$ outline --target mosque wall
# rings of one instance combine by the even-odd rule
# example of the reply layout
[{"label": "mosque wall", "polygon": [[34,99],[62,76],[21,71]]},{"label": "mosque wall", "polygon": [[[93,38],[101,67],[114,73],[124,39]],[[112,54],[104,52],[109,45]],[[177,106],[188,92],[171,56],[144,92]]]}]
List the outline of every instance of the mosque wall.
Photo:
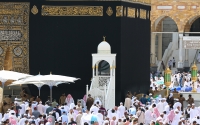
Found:
[{"label": "mosque wall", "polygon": [[[103,36],[106,36],[106,41],[111,45],[112,53],[117,53],[116,60],[116,104],[123,100],[127,91],[136,92],[146,92],[149,88],[149,70],[150,36],[150,6],[132,3],[116,1],[67,1],[41,1],[30,1],[30,17],[29,21],[30,27],[29,33],[30,69],[30,74],[36,75],[40,72],[41,75],[50,74],[48,73],[64,75],[81,78],[81,80],[71,84],[63,84],[53,88],[53,98],[59,98],[62,93],[69,94],[69,93],[76,99],[82,98],[86,92],[86,84],[91,85],[92,71],[92,53],[97,53],[97,45],[103,40]],[[49,94],[49,87],[44,85],[41,89],[41,97],[44,102]],[[37,88],[33,85],[29,85],[30,90],[33,95],[37,96],[38,92]]]}]

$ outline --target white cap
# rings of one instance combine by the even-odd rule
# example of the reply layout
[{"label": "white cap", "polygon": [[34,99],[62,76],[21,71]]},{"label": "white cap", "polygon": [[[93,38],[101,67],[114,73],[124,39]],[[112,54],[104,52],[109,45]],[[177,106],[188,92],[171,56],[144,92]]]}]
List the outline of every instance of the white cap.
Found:
[{"label": "white cap", "polygon": [[194,104],[193,102],[192,106],[196,105]]},{"label": "white cap", "polygon": [[187,106],[191,106],[189,103]]},{"label": "white cap", "polygon": [[176,108],[175,112],[179,112],[178,108],[177,110]]},{"label": "white cap", "polygon": [[152,93],[149,93],[149,95],[152,95]]},{"label": "white cap", "polygon": [[104,123],[109,123],[109,121],[107,120],[105,120]]},{"label": "white cap", "polygon": [[122,101],[121,103],[120,101],[120,105],[123,105]]}]

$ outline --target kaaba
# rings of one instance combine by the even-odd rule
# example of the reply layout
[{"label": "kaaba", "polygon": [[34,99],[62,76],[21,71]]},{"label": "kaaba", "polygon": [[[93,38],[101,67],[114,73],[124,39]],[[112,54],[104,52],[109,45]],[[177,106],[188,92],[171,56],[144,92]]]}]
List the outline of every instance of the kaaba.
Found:
[{"label": "kaaba", "polygon": [[[92,53],[97,53],[97,45],[103,40],[103,36],[106,36],[106,41],[110,44],[112,52],[117,54],[116,59],[116,102],[117,106],[121,100],[123,103],[127,91],[139,93],[147,93],[149,88],[149,79],[150,73],[149,69],[150,49],[150,13],[151,9],[149,0],[126,0],[100,1],[90,0],[86,1],[52,0],[21,0],[20,2],[17,0],[6,0],[5,2],[20,4],[26,4],[28,8],[27,15],[28,28],[27,33],[29,44],[27,44],[29,53],[28,60],[28,68],[25,70],[32,75],[36,75],[40,72],[41,75],[49,74],[51,72],[54,74],[76,77],[82,79],[70,84],[62,84],[57,87],[53,87],[53,98],[58,100],[62,93],[71,94],[75,100],[78,99],[82,99],[86,92],[86,85],[91,85],[92,71]],[[43,86],[41,89],[41,96],[42,100],[46,101],[50,91],[48,86]],[[29,85],[29,88],[31,95],[38,96],[38,91],[37,87],[33,85]]]}]

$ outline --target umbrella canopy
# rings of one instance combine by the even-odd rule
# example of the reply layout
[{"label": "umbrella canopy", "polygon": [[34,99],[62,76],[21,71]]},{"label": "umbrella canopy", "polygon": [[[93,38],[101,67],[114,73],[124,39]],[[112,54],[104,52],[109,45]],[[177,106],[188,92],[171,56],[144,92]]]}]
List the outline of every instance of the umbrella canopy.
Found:
[{"label": "umbrella canopy", "polygon": [[[56,84],[58,85],[60,83],[66,83],[73,82],[79,79],[79,78],[65,76],[59,75],[55,75],[49,74],[51,75],[38,75],[30,77],[24,80],[24,82],[43,82],[48,85],[50,86],[54,86]],[[51,83],[53,84],[48,84]]]},{"label": "umbrella canopy", "polygon": [[73,82],[73,83],[77,80],[79,80],[79,78],[65,76],[59,75],[55,75],[49,74],[51,75],[38,75],[26,78],[25,80],[24,78],[24,83],[33,83],[33,84],[38,82],[40,83],[44,83],[44,85],[48,85],[50,88],[50,92],[51,100],[52,102],[52,87],[55,86],[56,86],[63,83],[69,83]]},{"label": "umbrella canopy", "polygon": [[24,78],[32,76],[27,74],[17,72],[4,70],[0,70],[0,81],[2,82],[6,82],[8,80],[18,80]]},{"label": "umbrella canopy", "polygon": [[33,84],[38,87],[41,87],[46,84],[43,82],[26,82],[22,80],[18,80],[18,81],[11,82],[13,83],[7,86],[11,86],[19,85],[28,84]]},{"label": "umbrella canopy", "polygon": [[45,85],[45,83],[43,82],[26,82],[23,80],[17,80],[19,81],[11,82],[13,83],[8,86],[12,86],[19,85],[28,84],[32,84],[36,86],[37,86],[37,87],[39,91],[39,97],[40,95],[40,90],[43,85]]}]

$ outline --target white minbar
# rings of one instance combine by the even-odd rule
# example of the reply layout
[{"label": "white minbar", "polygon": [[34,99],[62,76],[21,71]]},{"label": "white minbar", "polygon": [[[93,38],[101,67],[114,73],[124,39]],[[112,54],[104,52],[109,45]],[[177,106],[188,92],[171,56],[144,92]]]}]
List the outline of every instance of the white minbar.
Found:
[{"label": "white minbar", "polygon": [[[190,93],[192,96],[193,99],[194,97],[194,102],[196,107],[200,106],[200,93],[194,92],[180,92],[180,95],[181,93],[186,100],[187,100]],[[184,104],[184,107],[186,107],[187,103],[186,101]]]}]

